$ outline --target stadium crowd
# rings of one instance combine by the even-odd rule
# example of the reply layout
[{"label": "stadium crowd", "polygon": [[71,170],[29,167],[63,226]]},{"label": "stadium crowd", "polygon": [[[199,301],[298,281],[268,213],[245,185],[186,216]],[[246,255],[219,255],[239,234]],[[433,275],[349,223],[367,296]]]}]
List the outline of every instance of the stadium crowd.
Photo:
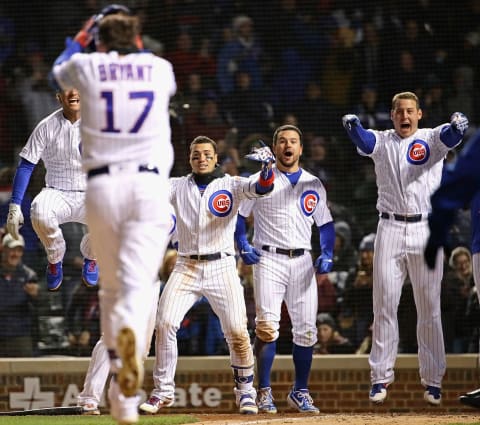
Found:
[{"label": "stadium crowd", "polygon": [[[373,315],[371,306],[373,245],[378,217],[375,204],[377,194],[372,162],[356,154],[341,125],[342,114],[354,112],[366,128],[390,129],[390,102],[394,92],[413,91],[424,101],[422,127],[433,127],[449,120],[450,111],[462,111],[470,120],[469,136],[479,125],[480,43],[480,1],[460,0],[453,13],[447,1],[412,0],[375,2],[287,0],[245,1],[217,0],[199,1],[124,1],[142,19],[143,46],[173,63],[179,89],[170,106],[176,161],[171,175],[178,176],[188,173],[188,145],[194,137],[205,134],[218,142],[220,166],[231,175],[248,175],[253,171],[243,157],[258,139],[269,141],[275,126],[292,123],[303,129],[305,149],[301,166],[319,177],[327,189],[336,232],[334,268],[319,288],[319,340],[315,353],[368,353]],[[0,226],[5,224],[13,175],[21,147],[37,123],[59,106],[47,78],[52,62],[68,34],[104,5],[102,1],[78,1],[65,6],[61,0],[25,1],[22,10],[12,2],[0,5]],[[35,355],[62,353],[87,356],[98,338],[97,290],[82,288],[75,265],[76,252],[68,252],[66,283],[59,293],[46,293],[43,278],[43,252],[26,214],[23,232],[23,263],[39,275],[40,291],[30,311]],[[442,291],[442,315],[446,348],[449,353],[477,352],[479,309],[472,276],[469,215],[467,211],[461,213],[451,235],[451,248],[446,257]],[[217,320],[206,302],[201,302],[186,316],[179,334],[180,354],[200,355],[226,353]],[[416,316],[411,285],[405,283],[399,308],[400,352],[416,352],[415,328]],[[246,294],[249,329],[253,338],[254,315],[251,285],[251,268],[239,262],[238,268]],[[280,330],[279,351],[290,352],[291,326],[286,313]],[[30,185],[22,207],[25,212],[44,181],[40,169]],[[8,275],[8,241],[2,244],[1,279]],[[65,226],[65,234],[78,240],[85,229]],[[159,277],[164,282],[168,275],[164,266]]]}]

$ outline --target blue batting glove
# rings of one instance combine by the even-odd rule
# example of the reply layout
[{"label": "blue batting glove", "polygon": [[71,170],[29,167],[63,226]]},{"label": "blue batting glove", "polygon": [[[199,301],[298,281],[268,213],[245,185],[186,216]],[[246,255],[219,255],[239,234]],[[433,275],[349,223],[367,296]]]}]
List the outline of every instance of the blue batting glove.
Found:
[{"label": "blue batting glove", "polygon": [[255,248],[249,244],[247,243],[243,244],[240,250],[240,255],[243,261],[246,265],[250,265],[257,264],[260,260],[261,253]]},{"label": "blue batting glove", "polygon": [[350,131],[353,127],[361,125],[360,119],[356,115],[352,114],[347,114],[342,117],[342,123],[345,129]]},{"label": "blue batting glove", "polygon": [[332,270],[333,266],[333,261],[331,258],[321,255],[316,259],[316,260],[314,265],[316,270],[316,273],[320,274],[324,274],[328,273]]},{"label": "blue batting glove", "polygon": [[462,113],[460,112],[454,112],[451,117],[451,125],[456,132],[463,136],[468,128],[469,124],[468,118]]}]

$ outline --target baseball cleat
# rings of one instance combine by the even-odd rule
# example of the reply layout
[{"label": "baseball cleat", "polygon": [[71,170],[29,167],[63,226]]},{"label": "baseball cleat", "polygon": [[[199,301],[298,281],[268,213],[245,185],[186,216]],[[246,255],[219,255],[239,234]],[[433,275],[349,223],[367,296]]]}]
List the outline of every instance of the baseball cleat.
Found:
[{"label": "baseball cleat", "polygon": [[138,423],[139,418],[138,409],[139,396],[125,397],[122,393],[118,383],[112,378],[108,391],[108,397],[110,405],[110,413],[113,419],[117,421],[117,425],[130,425]]},{"label": "baseball cleat", "polygon": [[459,399],[460,402],[465,405],[476,408],[480,408],[480,388],[475,390],[467,393],[460,396]]},{"label": "baseball cleat", "polygon": [[312,397],[310,395],[308,389],[296,390],[292,388],[287,397],[287,403],[291,408],[295,409],[301,413],[315,414],[319,414],[319,409],[314,406]]},{"label": "baseball cleat", "polygon": [[387,384],[385,383],[377,383],[372,385],[369,395],[369,398],[371,402],[379,404],[384,402],[387,397]]},{"label": "baseball cleat", "polygon": [[277,409],[274,403],[274,400],[271,389],[270,387],[266,387],[258,390],[257,397],[257,401],[258,411],[262,413],[277,414]]},{"label": "baseball cleat", "polygon": [[48,263],[46,271],[46,275],[47,287],[48,291],[57,291],[60,287],[62,283],[63,279],[63,274],[62,261],[52,264],[53,263]]},{"label": "baseball cleat", "polygon": [[440,387],[432,386],[428,385],[424,393],[424,399],[431,405],[436,406],[440,405],[441,401],[441,389]]},{"label": "baseball cleat", "polygon": [[161,398],[156,396],[152,396],[138,407],[143,412],[152,414],[156,414],[161,408],[167,407],[171,407],[174,403],[174,398]]},{"label": "baseball cleat", "polygon": [[144,373],[142,363],[136,353],[136,340],[135,335],[131,328],[127,327],[123,327],[120,331],[117,337],[117,353],[121,360],[121,368],[117,374],[117,380],[121,393],[127,397],[133,397],[141,386],[143,382]]},{"label": "baseball cleat", "polygon": [[239,414],[258,414],[258,408],[255,402],[256,394],[255,389],[247,390],[240,390],[234,387],[234,391],[236,398],[236,403],[239,409]]},{"label": "baseball cleat", "polygon": [[88,287],[95,287],[98,283],[98,279],[99,275],[98,266],[96,260],[93,260],[85,258],[84,261],[82,271],[82,280],[84,284]]},{"label": "baseball cleat", "polygon": [[82,415],[100,415],[101,413],[99,409],[97,404],[93,403],[87,403],[85,404],[79,405],[82,409]]}]

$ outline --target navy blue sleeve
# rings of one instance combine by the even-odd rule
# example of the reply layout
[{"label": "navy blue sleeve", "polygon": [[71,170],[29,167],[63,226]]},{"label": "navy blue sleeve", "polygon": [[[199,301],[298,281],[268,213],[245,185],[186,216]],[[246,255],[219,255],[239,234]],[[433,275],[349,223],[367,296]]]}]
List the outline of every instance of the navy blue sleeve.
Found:
[{"label": "navy blue sleeve", "polygon": [[22,158],[17,168],[14,178],[13,182],[12,195],[11,202],[16,204],[21,205],[24,196],[30,180],[33,171],[36,165]]},{"label": "navy blue sleeve", "polygon": [[346,129],[348,135],[354,144],[363,152],[367,154],[371,154],[375,148],[376,139],[375,135],[371,132],[365,129],[360,125],[356,125]]},{"label": "navy blue sleeve", "polygon": [[454,129],[450,124],[444,126],[441,130],[440,135],[440,140],[447,146],[451,148],[452,148],[458,144],[461,140],[463,136],[456,131]]},{"label": "navy blue sleeve", "polygon": [[333,259],[333,254],[335,242],[335,235],[334,222],[332,221],[318,227],[320,237],[319,238],[321,253],[323,258]]},{"label": "navy blue sleeve", "polygon": [[246,219],[243,215],[237,214],[237,218],[236,227],[235,231],[234,236],[235,241],[239,250],[246,244],[248,244],[246,233],[247,226],[246,225]]}]

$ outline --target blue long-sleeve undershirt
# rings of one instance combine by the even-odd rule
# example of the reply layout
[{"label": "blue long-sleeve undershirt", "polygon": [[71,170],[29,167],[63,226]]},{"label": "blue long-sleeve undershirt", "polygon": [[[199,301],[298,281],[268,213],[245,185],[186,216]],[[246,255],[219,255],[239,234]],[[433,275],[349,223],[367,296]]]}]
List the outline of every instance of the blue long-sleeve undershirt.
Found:
[{"label": "blue long-sleeve undershirt", "polygon": [[335,242],[335,235],[334,222],[332,221],[318,227],[319,233],[320,246],[321,252],[323,257],[327,257],[333,260],[333,254]]},{"label": "blue long-sleeve undershirt", "polygon": [[370,131],[365,129],[360,125],[356,125],[346,129],[349,136],[352,141],[360,150],[366,154],[371,154],[375,148],[376,139],[375,135]]},{"label": "blue long-sleeve undershirt", "polygon": [[11,202],[16,204],[21,205],[23,199],[35,166],[36,165],[22,158],[19,163],[13,180],[13,184]]}]

